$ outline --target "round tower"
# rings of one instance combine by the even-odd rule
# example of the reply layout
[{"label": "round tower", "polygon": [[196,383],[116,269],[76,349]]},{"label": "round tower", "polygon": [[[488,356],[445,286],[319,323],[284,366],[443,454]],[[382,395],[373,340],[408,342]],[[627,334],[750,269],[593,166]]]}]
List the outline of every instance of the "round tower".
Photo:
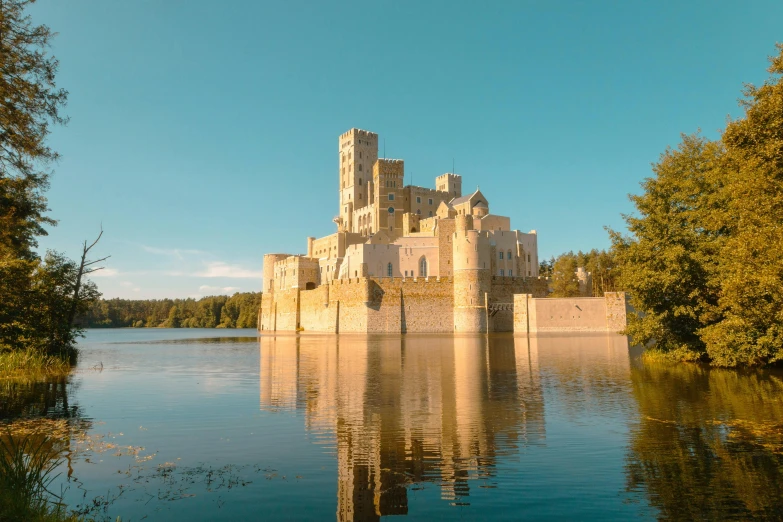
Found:
[{"label": "round tower", "polygon": [[491,267],[489,239],[486,234],[473,229],[473,216],[469,215],[456,215],[453,256],[454,322],[456,332],[487,332],[486,294],[490,292],[491,280],[490,265]]},{"label": "round tower", "polygon": [[286,254],[265,254],[263,258],[263,284],[262,291],[265,293],[274,294],[274,278],[275,280],[274,264],[279,261],[286,259],[290,255]]}]

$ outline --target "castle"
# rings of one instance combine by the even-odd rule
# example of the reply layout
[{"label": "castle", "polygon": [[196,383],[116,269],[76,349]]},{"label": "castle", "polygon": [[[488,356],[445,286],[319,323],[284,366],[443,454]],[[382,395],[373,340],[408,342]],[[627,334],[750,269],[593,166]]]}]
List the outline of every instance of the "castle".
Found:
[{"label": "castle", "polygon": [[509,217],[491,214],[488,200],[479,189],[463,196],[461,176],[451,172],[435,177],[435,189],[404,184],[404,160],[378,158],[378,134],[353,128],[339,137],[339,214],[333,218],[338,230],[329,236],[308,239],[306,255],[272,254],[264,255],[262,304],[259,314],[259,330],[342,332],[471,332],[512,331],[514,327],[514,294],[547,295],[547,283],[538,277],[537,236],[535,230],[525,233],[511,229]]}]

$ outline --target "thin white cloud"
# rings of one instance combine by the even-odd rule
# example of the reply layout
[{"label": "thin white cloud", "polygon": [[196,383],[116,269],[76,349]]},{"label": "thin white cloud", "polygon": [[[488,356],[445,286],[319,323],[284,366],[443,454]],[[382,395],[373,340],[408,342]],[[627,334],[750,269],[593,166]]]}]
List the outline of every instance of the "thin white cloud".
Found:
[{"label": "thin white cloud", "polygon": [[141,245],[141,247],[144,251],[155,254],[172,257],[183,260],[185,256],[200,255],[208,254],[207,252],[195,249],[168,249],[148,246],[146,245]]},{"label": "thin white cloud", "polygon": [[124,287],[129,288],[133,287],[135,285],[131,282],[129,281],[123,281],[119,283],[119,285]]},{"label": "thin white cloud", "polygon": [[90,277],[116,277],[119,273],[118,269],[108,268],[104,268],[96,271],[90,274]]},{"label": "thin white cloud", "polygon": [[202,294],[231,294],[235,293],[241,289],[239,287],[229,286],[224,287],[205,285],[201,285],[199,288],[199,292]]},{"label": "thin white cloud", "polygon": [[212,262],[207,264],[206,270],[193,274],[197,277],[217,278],[220,277],[226,278],[253,279],[258,279],[262,278],[262,270],[251,270],[237,265],[233,265],[223,262]]}]

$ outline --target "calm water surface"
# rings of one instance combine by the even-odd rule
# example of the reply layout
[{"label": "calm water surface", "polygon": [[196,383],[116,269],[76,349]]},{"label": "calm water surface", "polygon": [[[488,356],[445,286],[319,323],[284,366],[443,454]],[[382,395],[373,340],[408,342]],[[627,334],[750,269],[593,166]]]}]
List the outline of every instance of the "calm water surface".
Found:
[{"label": "calm water surface", "polygon": [[253,520],[258,519],[373,520],[392,514],[414,519],[595,520],[662,519],[783,519],[783,379],[779,373],[712,370],[694,366],[645,366],[630,352],[625,337],[603,335],[519,337],[509,335],[437,336],[282,335],[257,337],[254,330],[125,329],[88,331],[78,369],[69,379],[43,384],[5,384],[0,393],[0,417],[8,420],[46,415],[56,426],[65,461],[55,491],[64,490],[65,501],[95,516],[127,520]]}]

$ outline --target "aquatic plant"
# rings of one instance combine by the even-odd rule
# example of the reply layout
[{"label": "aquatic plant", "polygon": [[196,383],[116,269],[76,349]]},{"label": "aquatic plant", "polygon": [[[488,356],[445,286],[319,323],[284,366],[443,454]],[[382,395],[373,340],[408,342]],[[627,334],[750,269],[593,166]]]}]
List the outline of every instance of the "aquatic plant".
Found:
[{"label": "aquatic plant", "polygon": [[0,379],[7,378],[18,378],[23,377],[37,380],[41,377],[55,375],[64,375],[70,372],[71,368],[72,360],[55,355],[50,355],[35,349],[26,349],[28,350],[8,351],[0,351]]},{"label": "aquatic plant", "polygon": [[18,439],[7,433],[0,438],[0,521],[75,521],[82,520],[77,516],[69,513],[59,497],[50,491],[49,487],[59,474],[55,474],[55,470],[63,461],[50,450],[51,446],[47,437],[39,438],[25,437]]}]

